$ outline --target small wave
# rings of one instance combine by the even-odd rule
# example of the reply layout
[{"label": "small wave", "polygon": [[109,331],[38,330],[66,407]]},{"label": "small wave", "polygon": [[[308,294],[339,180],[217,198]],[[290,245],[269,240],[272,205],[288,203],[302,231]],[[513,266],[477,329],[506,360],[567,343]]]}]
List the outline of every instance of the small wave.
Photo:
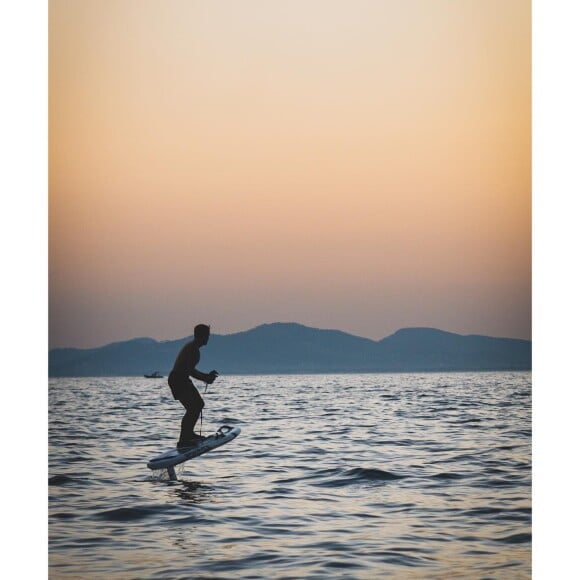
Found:
[{"label": "small wave", "polygon": [[424,556],[417,556],[412,553],[407,553],[393,549],[382,552],[377,555],[383,563],[412,568],[427,565],[434,559]]},{"label": "small wave", "polygon": [[314,446],[307,448],[303,449],[300,453],[306,455],[321,455],[326,454],[329,452],[328,451],[320,447],[316,446]]},{"label": "small wave", "polygon": [[399,440],[395,440],[389,441],[389,445],[408,447],[410,447],[420,443],[421,442],[420,440],[406,439],[403,439]]},{"label": "small wave", "polygon": [[532,538],[531,533],[519,533],[515,534],[501,538],[497,541],[508,544],[513,544],[530,543]]},{"label": "small wave", "polygon": [[512,509],[489,507],[481,507],[465,510],[461,514],[462,516],[470,518],[479,518],[486,519],[490,516],[495,521],[516,522],[529,523],[531,519],[531,508],[518,508]]},{"label": "small wave", "polygon": [[62,475],[57,475],[50,477],[49,476],[48,484],[51,485],[62,485],[73,482],[74,478],[73,477],[61,474]]},{"label": "small wave", "polygon": [[50,518],[52,519],[61,520],[71,520],[76,518],[77,516],[74,514],[67,512],[56,512],[58,513],[51,514]]},{"label": "small wave", "polygon": [[511,477],[486,479],[479,484],[483,487],[490,488],[500,488],[519,487],[521,484],[521,478],[511,476]]},{"label": "small wave", "polygon": [[402,479],[406,476],[401,475],[375,468],[354,468],[346,473],[346,475],[360,480],[377,481],[390,481]]},{"label": "small wave", "polygon": [[475,508],[463,511],[463,515],[470,517],[474,517],[481,516],[494,515],[501,514],[504,510],[500,508],[486,507],[479,508]]},{"label": "small wave", "polygon": [[[76,486],[88,486],[92,485],[93,481],[92,477],[76,476],[78,475],[72,476],[63,474],[60,474],[49,477],[48,482],[48,486],[63,486],[72,484]],[[101,480],[100,479],[101,483],[106,483],[108,480]]]},{"label": "small wave", "polygon": [[463,478],[464,476],[461,474],[453,472],[441,472],[443,473],[439,473],[432,476],[433,479],[444,480],[458,480]]},{"label": "small wave", "polygon": [[315,484],[321,487],[341,487],[355,484],[374,483],[394,481],[402,479],[407,476],[401,475],[375,468],[353,468],[326,481]]},{"label": "small wave", "polygon": [[103,511],[95,514],[96,518],[111,521],[133,521],[143,519],[151,516],[152,515],[157,515],[161,512],[167,511],[165,506],[149,506],[145,507],[126,507]]},{"label": "small wave", "polygon": [[87,455],[74,455],[76,456],[71,456],[67,457],[64,460],[65,463],[76,463],[80,462],[91,461],[91,457]]}]

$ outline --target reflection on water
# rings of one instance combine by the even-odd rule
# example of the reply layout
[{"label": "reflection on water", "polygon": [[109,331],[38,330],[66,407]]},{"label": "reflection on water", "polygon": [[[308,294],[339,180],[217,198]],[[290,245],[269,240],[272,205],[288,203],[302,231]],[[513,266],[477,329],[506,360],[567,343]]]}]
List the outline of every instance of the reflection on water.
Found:
[{"label": "reflection on water", "polygon": [[328,577],[370,578],[399,577],[530,577],[531,543],[531,390],[530,373],[455,373],[451,374],[407,374],[222,377],[205,396],[204,429],[213,431],[221,424],[240,425],[242,433],[234,442],[182,465],[175,483],[145,467],[151,457],[172,447],[178,433],[181,410],[162,381],[133,378],[52,379],[49,394],[50,427],[49,497],[50,578],[221,577],[225,578]]},{"label": "reflection on water", "polygon": [[176,498],[186,504],[192,504],[192,505],[211,502],[212,500],[212,487],[197,482],[179,481],[177,482],[170,482],[172,485],[172,490],[175,494]]}]

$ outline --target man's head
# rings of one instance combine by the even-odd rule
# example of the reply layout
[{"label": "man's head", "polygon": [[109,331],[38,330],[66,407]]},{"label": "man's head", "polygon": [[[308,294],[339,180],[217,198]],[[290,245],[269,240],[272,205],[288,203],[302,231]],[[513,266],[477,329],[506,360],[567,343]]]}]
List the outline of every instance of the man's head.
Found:
[{"label": "man's head", "polygon": [[210,326],[203,324],[197,324],[194,329],[194,338],[198,343],[202,345],[206,345],[209,339],[210,333]]}]

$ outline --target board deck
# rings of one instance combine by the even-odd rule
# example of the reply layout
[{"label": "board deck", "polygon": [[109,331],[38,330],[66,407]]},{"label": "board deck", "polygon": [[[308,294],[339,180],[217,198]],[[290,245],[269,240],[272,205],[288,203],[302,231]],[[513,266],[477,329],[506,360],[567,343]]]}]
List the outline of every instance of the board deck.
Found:
[{"label": "board deck", "polygon": [[218,429],[215,434],[207,437],[200,443],[192,447],[184,448],[175,448],[165,452],[153,458],[147,463],[147,467],[152,470],[171,468],[193,458],[201,455],[221,446],[237,437],[242,430],[238,427],[233,427],[225,425]]}]

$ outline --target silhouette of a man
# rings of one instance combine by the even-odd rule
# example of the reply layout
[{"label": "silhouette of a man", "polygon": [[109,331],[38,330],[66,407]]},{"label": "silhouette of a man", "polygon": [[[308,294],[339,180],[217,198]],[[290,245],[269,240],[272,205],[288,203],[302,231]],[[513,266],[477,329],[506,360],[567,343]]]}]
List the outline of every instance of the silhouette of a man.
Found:
[{"label": "silhouette of a man", "polygon": [[177,447],[193,446],[203,440],[203,436],[194,434],[194,428],[205,404],[201,396],[189,377],[193,377],[211,385],[219,374],[214,370],[207,374],[195,369],[200,359],[200,348],[208,344],[210,333],[210,326],[203,324],[198,324],[194,330],[194,339],[186,344],[179,353],[176,359],[172,370],[169,375],[168,380],[174,399],[179,400],[186,410],[181,422],[181,431]]}]

